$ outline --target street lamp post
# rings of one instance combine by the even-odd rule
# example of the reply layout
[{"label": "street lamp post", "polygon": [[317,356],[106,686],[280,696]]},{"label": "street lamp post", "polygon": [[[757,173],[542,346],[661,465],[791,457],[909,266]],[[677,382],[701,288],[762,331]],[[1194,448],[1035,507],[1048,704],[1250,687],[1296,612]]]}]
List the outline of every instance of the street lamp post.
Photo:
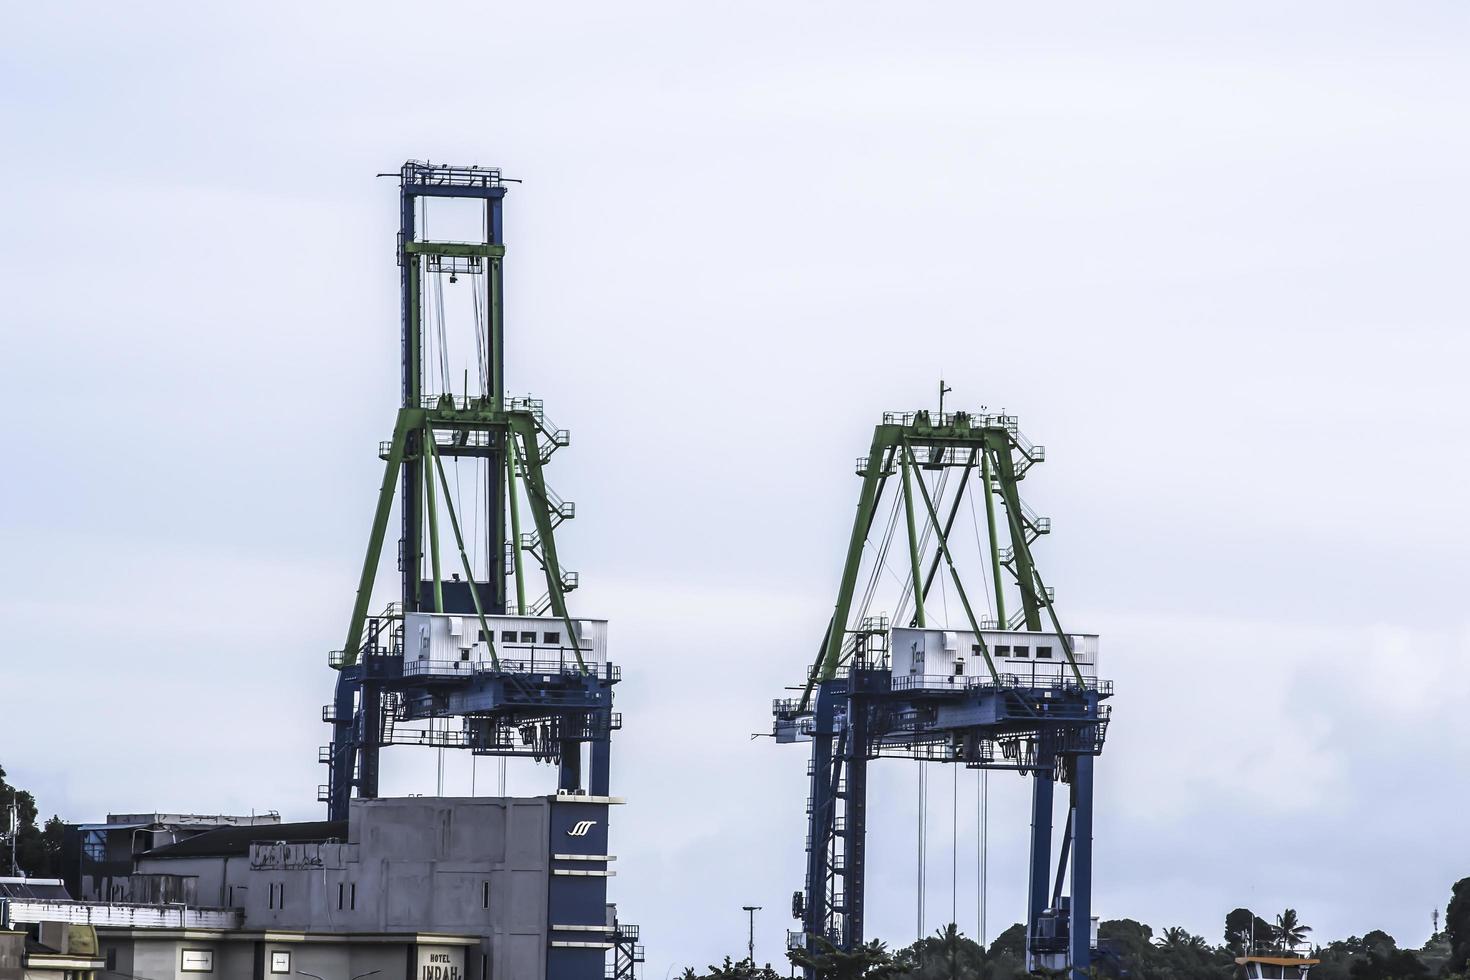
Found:
[{"label": "street lamp post", "polygon": [[755,964],[754,947],[754,913],[764,908],[759,906],[744,906],[741,908],[749,914],[748,958],[753,968]]}]

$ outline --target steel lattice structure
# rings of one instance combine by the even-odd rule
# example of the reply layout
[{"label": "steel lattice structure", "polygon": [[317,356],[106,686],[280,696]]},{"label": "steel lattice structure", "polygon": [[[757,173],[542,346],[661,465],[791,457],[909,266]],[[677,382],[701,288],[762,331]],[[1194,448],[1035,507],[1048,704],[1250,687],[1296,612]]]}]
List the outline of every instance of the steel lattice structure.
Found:
[{"label": "steel lattice structure", "polygon": [[[812,740],[806,880],[792,907],[803,926],[792,942],[815,958],[825,942],[847,951],[863,945],[868,763],[885,756],[1026,773],[1033,783],[1030,883],[1028,891],[1028,966],[1069,965],[1074,977],[1084,977],[1091,961],[1090,939],[1092,848],[1093,766],[1107,733],[1111,684],[1086,675],[1077,648],[1081,638],[1066,632],[1032,555],[1032,545],[1051,525],[1023,503],[1018,486],[1045,451],[1024,439],[1013,416],[956,412],[890,414],[876,427],[869,453],[856,464],[862,487],[832,619],[799,697],[774,702],[775,732],[779,741]],[[897,482],[908,540],[909,593],[915,605],[906,632],[854,605],[860,571],[885,489]],[[919,637],[931,627],[925,603],[942,565],[959,598],[973,657],[973,673],[952,664],[946,677],[899,672],[891,637]],[[975,485],[984,496],[995,620],[979,616],[954,559],[954,528],[964,492]],[[1052,882],[1053,791],[1059,782],[1068,790],[1068,817]],[[947,507],[925,475],[960,474]],[[1055,647],[1063,656],[1023,671],[1013,652],[1051,656]],[[1019,608],[1007,619],[1007,591],[1019,598]],[[996,532],[1000,516],[1009,544]],[[1070,894],[1062,894],[1070,866]]]},{"label": "steel lattice structure", "polygon": [[[320,755],[329,766],[329,783],[319,791],[332,819],[346,819],[349,798],[378,796],[380,748],[396,743],[467,749],[478,754],[529,757],[558,764],[561,789],[608,795],[610,735],[620,724],[611,702],[618,669],[588,660],[580,624],[569,616],[566,598],[578,580],[559,563],[555,529],[575,511],[546,485],[544,465],[570,439],[548,422],[539,400],[505,397],[502,202],[507,189],[498,170],[410,162],[401,168],[398,255],[402,301],[402,397],[391,439],[379,451],[386,465],[344,646],[329,657],[338,674],[334,702],[323,709],[323,720],[333,725],[333,741]],[[435,277],[473,277],[480,391],[456,393],[426,377],[425,287]],[[405,623],[416,613],[456,614],[479,623],[476,643],[488,647],[488,661],[441,667],[406,657]],[[482,210],[483,241],[426,241],[419,233],[418,214],[425,201],[466,198]],[[484,528],[485,568],[477,571],[467,549],[463,501],[457,510],[444,459],[474,461],[488,475],[483,509],[476,504],[475,524]],[[378,616],[368,614],[396,495],[401,521],[398,558],[401,597]],[[500,644],[518,625],[490,619],[507,616],[540,617],[571,652],[509,653]],[[464,576],[442,574],[440,513],[447,516]],[[541,564],[546,592],[540,599],[527,602],[525,554]],[[403,729],[398,723],[460,717],[460,731]],[[521,490],[535,530],[521,533]],[[582,746],[590,745],[587,774],[582,771]]]}]

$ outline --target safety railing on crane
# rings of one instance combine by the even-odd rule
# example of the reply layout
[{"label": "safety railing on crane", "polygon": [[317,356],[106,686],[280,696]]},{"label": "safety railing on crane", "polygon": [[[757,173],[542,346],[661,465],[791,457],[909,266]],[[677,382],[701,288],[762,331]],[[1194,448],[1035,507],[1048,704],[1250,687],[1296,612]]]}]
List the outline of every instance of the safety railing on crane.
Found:
[{"label": "safety railing on crane", "polygon": [[[486,674],[525,674],[582,676],[582,669],[569,652],[555,659],[528,659],[500,658],[498,669],[489,661],[447,660],[411,660],[404,663],[403,672],[404,677],[443,676],[470,676]],[[600,678],[613,681],[621,680],[621,670],[617,665],[589,663],[587,668]],[[324,712],[332,706],[324,706]]]}]

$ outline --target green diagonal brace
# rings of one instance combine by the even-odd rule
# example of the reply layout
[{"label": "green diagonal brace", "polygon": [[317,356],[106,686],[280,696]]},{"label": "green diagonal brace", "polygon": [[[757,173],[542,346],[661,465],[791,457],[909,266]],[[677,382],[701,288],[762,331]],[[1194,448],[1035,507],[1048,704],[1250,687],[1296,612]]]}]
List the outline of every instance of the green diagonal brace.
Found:
[{"label": "green diagonal brace", "polygon": [[[444,612],[441,563],[439,550],[440,546],[437,517],[437,507],[435,481],[431,478],[424,480],[431,561],[434,613]],[[434,456],[435,436],[431,426],[425,426],[420,435],[421,442],[428,454]]]},{"label": "green diagonal brace", "polygon": [[876,428],[866,465],[864,479],[836,603],[824,649],[806,683],[802,699],[802,710],[806,708],[817,676],[824,680],[834,677],[838,668],[864,543],[870,527],[885,467],[885,454],[897,441],[899,426],[881,425]]},{"label": "green diagonal brace", "polygon": [[520,528],[519,495],[517,489],[518,475],[516,444],[514,438],[505,438],[508,496],[508,505],[511,527],[513,571],[516,583],[517,614],[526,615],[526,590],[520,540]]},{"label": "green diagonal brace", "polygon": [[1001,492],[1005,505],[1022,605],[1027,630],[1040,632],[1041,626],[1038,601],[1033,592],[1034,568],[1021,519],[1021,507],[1008,435],[999,447],[994,447],[994,456],[997,467]]},{"label": "green diagonal brace", "polygon": [[[974,466],[978,450],[972,449],[970,453],[970,458],[961,474],[959,490],[954,497],[943,529],[946,536],[950,534],[964,496],[965,489],[968,485],[968,478]],[[942,558],[940,553],[936,550],[924,579],[923,592],[926,599]]]},{"label": "green diagonal brace", "polygon": [[1004,590],[1001,578],[1001,567],[995,515],[994,489],[989,450],[982,452],[982,474],[992,576],[998,622],[1003,628],[1008,624],[1005,611]]},{"label": "green diagonal brace", "polygon": [[1071,667],[1081,687],[1085,690],[1087,686],[1086,681],[1076,661],[1071,648],[1070,640],[1063,630],[1039,572],[1033,567],[1033,573],[1037,592],[1047,611],[1057,637]]},{"label": "green diagonal brace", "polygon": [[920,582],[921,561],[919,539],[916,530],[911,473],[911,454],[906,452],[900,462],[906,522],[906,527],[910,553],[911,575],[915,605],[914,625],[922,629],[926,626],[924,606],[926,591],[924,584]]},{"label": "green diagonal brace", "polygon": [[[500,666],[496,649],[494,635],[488,624],[483,611],[471,564],[467,554],[451,496],[446,474],[440,458],[433,448],[434,443],[431,437],[426,443],[427,454],[432,460],[444,493],[444,501],[463,566],[470,593],[481,630],[485,636],[493,668],[498,671]],[[431,474],[428,479],[433,479]]]},{"label": "green diagonal brace", "polygon": [[512,433],[522,439],[520,460],[524,468],[524,477],[528,500],[541,544],[543,564],[553,613],[563,621],[578,664],[584,674],[589,672],[581,652],[580,645],[567,611],[560,567],[558,562],[550,513],[550,504],[544,481],[540,457],[536,442],[536,426],[529,412],[507,413]]},{"label": "green diagonal brace", "polygon": [[401,410],[398,416],[379,494],[377,507],[342,654],[343,667],[356,664],[384,537],[391,512],[393,499],[399,472],[403,462],[408,433],[417,423],[422,413],[414,410]]},{"label": "green diagonal brace", "polygon": [[[940,550],[949,569],[967,617],[993,680],[999,684],[999,676],[975,615],[962,584],[948,547],[946,537],[940,525],[939,518],[924,480],[917,481],[923,501],[938,538]],[[906,443],[903,448],[910,461],[914,459],[911,450]]]}]

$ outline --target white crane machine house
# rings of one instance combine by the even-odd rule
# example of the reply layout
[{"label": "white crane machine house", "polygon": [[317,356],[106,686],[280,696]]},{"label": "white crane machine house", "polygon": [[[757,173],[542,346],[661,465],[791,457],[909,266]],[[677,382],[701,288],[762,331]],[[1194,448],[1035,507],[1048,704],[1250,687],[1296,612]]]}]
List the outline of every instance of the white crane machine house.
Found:
[{"label": "white crane machine house", "polygon": [[[890,631],[889,646],[893,681],[896,688],[948,687],[969,683],[987,683],[992,680],[980,642],[973,631],[938,628],[895,627]],[[1058,634],[1053,632],[982,629],[980,635],[998,673],[1005,679],[1013,678],[1023,684],[1034,681],[1044,685],[1076,680],[1061,642],[1064,635],[1081,675],[1090,683],[1096,681],[1099,639],[1097,634]]]},{"label": "white crane machine house", "polygon": [[[495,652],[503,669],[531,672],[579,671],[578,656],[591,669],[607,664],[607,620],[504,615],[486,615],[483,622],[493,635]],[[404,635],[404,673],[411,675],[459,675],[493,670],[489,641],[477,615],[414,612],[405,614]]]}]

